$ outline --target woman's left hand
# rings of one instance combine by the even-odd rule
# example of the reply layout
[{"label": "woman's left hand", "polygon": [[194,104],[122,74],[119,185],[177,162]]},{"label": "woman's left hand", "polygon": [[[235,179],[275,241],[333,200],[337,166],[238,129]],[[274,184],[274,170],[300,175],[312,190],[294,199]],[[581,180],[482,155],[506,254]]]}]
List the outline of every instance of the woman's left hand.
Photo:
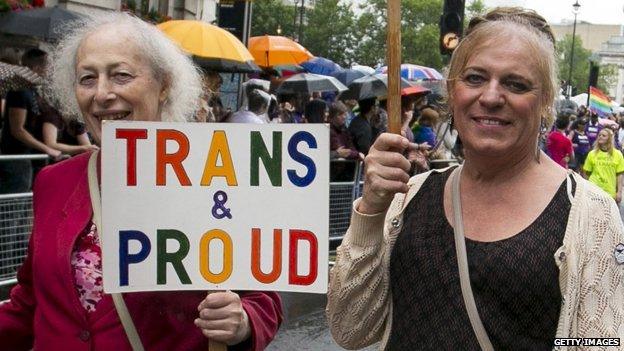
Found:
[{"label": "woman's left hand", "polygon": [[230,291],[224,292],[215,292],[209,293],[203,301],[198,305],[199,317],[195,321],[195,325],[201,329],[203,334],[209,339],[224,343],[228,345],[235,345],[245,340],[251,336],[251,329],[247,314],[243,308],[241,300],[239,295]]}]

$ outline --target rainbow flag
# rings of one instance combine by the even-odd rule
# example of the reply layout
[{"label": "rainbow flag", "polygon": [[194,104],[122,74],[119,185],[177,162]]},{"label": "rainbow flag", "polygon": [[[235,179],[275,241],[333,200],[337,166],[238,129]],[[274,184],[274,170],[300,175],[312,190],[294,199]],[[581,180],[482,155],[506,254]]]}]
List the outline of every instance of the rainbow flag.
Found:
[{"label": "rainbow flag", "polygon": [[612,112],[611,103],[611,99],[599,89],[594,87],[590,86],[590,92],[589,107],[590,111],[597,114],[601,117],[608,117]]}]

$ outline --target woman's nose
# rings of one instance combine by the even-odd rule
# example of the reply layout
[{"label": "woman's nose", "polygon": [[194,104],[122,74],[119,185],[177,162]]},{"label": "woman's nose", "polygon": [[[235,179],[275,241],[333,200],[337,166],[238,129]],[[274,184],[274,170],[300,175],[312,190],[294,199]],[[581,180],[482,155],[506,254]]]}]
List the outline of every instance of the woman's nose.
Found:
[{"label": "woman's nose", "polygon": [[112,84],[108,79],[100,77],[98,80],[96,87],[96,91],[94,99],[97,103],[101,105],[105,105],[110,102],[114,100],[116,96],[112,90]]},{"label": "woman's nose", "polygon": [[485,86],[483,91],[478,101],[485,107],[490,108],[496,108],[502,106],[505,102],[505,98],[502,89],[501,85],[496,81],[492,80]]}]

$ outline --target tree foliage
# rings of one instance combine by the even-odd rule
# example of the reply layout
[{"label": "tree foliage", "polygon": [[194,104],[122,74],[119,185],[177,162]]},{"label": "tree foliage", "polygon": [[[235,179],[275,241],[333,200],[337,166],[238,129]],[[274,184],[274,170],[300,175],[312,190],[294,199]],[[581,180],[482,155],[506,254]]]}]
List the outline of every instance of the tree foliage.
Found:
[{"label": "tree foliage", "polygon": [[[592,55],[591,50],[583,48],[582,39],[577,35],[574,41],[574,55],[572,65],[571,81],[574,95],[588,91],[590,65],[589,62]],[[558,65],[558,75],[561,81],[567,82],[570,72],[570,62],[572,43],[572,36],[568,34],[563,38],[557,42],[557,50],[556,50]],[[598,88],[606,92],[617,82],[617,68],[612,65],[601,65],[598,80]]]},{"label": "tree foliage", "polygon": [[[580,37],[576,36],[574,43],[574,54],[573,61],[571,61],[572,47],[572,36],[566,34],[563,39],[558,41],[556,47],[556,53],[558,60],[558,76],[560,80],[567,83],[571,73],[571,82],[573,89],[573,93],[577,94],[587,91],[588,87],[589,71],[589,59],[591,56],[591,51],[584,48]],[[573,66],[570,72],[571,62]],[[564,86],[567,84],[561,84]]]},{"label": "tree foliage", "polygon": [[[314,8],[305,9],[301,41],[303,45],[315,55],[325,57],[345,66],[355,63],[371,66],[386,64],[386,0],[369,0],[361,5],[357,12],[349,0],[318,0]],[[402,62],[418,64],[439,69],[443,67],[449,58],[439,54],[439,22],[443,8],[443,0],[402,0],[402,25],[401,29],[402,51]],[[253,10],[251,35],[277,34],[277,29],[281,27],[281,35],[297,39],[300,24],[299,1],[297,7],[280,0],[258,0],[253,2]],[[574,60],[572,71],[572,83],[578,93],[587,91],[591,51],[583,48],[581,39],[577,36],[575,40]],[[558,74],[561,81],[567,81],[569,72],[572,37],[567,34],[557,45]],[[472,16],[483,15],[488,9],[482,0],[473,0],[466,3],[464,24],[467,25]],[[602,65],[599,78],[599,87],[606,91],[608,86],[612,86],[616,77],[616,68]]]},{"label": "tree foliage", "polygon": [[278,28],[281,28],[281,35],[289,37],[295,37],[295,7],[286,5],[282,0],[261,0],[253,2],[251,25],[251,36],[270,35],[278,35]]},{"label": "tree foliage", "polygon": [[301,43],[316,56],[326,57],[343,66],[349,66],[355,59],[358,43],[358,37],[355,26],[356,20],[354,12],[350,5],[339,0],[318,0],[313,9],[307,11],[306,20],[307,20],[303,36]]}]

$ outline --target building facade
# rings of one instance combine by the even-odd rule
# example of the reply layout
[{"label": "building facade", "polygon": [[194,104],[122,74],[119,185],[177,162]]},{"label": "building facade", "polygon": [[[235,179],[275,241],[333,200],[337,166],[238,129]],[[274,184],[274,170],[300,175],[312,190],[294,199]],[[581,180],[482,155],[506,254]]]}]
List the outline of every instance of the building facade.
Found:
[{"label": "building facade", "polygon": [[624,36],[620,35],[610,37],[607,41],[603,43],[600,49],[596,53],[601,65],[609,64],[613,64],[617,66],[617,81],[615,86],[609,88],[608,94],[619,104],[622,104],[624,99]]},{"label": "building facade", "polygon": [[[582,21],[577,21],[576,30],[576,34],[582,41],[583,47],[592,51],[595,52],[601,49],[603,43],[607,41],[612,37],[620,34],[620,24],[593,24]],[[566,23],[554,24],[550,24],[551,27],[555,35],[556,40],[560,40],[564,38],[566,34],[571,36],[573,32],[573,22],[564,22]]]},{"label": "building facade", "polygon": [[[174,19],[191,19],[202,20],[208,22],[213,22],[216,18],[216,8],[217,0],[149,0],[148,8],[156,10],[161,14],[169,16]],[[123,1],[121,0],[48,0],[45,5],[50,6],[58,5],[72,11],[88,14],[94,11],[105,10],[121,10]],[[140,4],[140,0],[135,2]]]}]

